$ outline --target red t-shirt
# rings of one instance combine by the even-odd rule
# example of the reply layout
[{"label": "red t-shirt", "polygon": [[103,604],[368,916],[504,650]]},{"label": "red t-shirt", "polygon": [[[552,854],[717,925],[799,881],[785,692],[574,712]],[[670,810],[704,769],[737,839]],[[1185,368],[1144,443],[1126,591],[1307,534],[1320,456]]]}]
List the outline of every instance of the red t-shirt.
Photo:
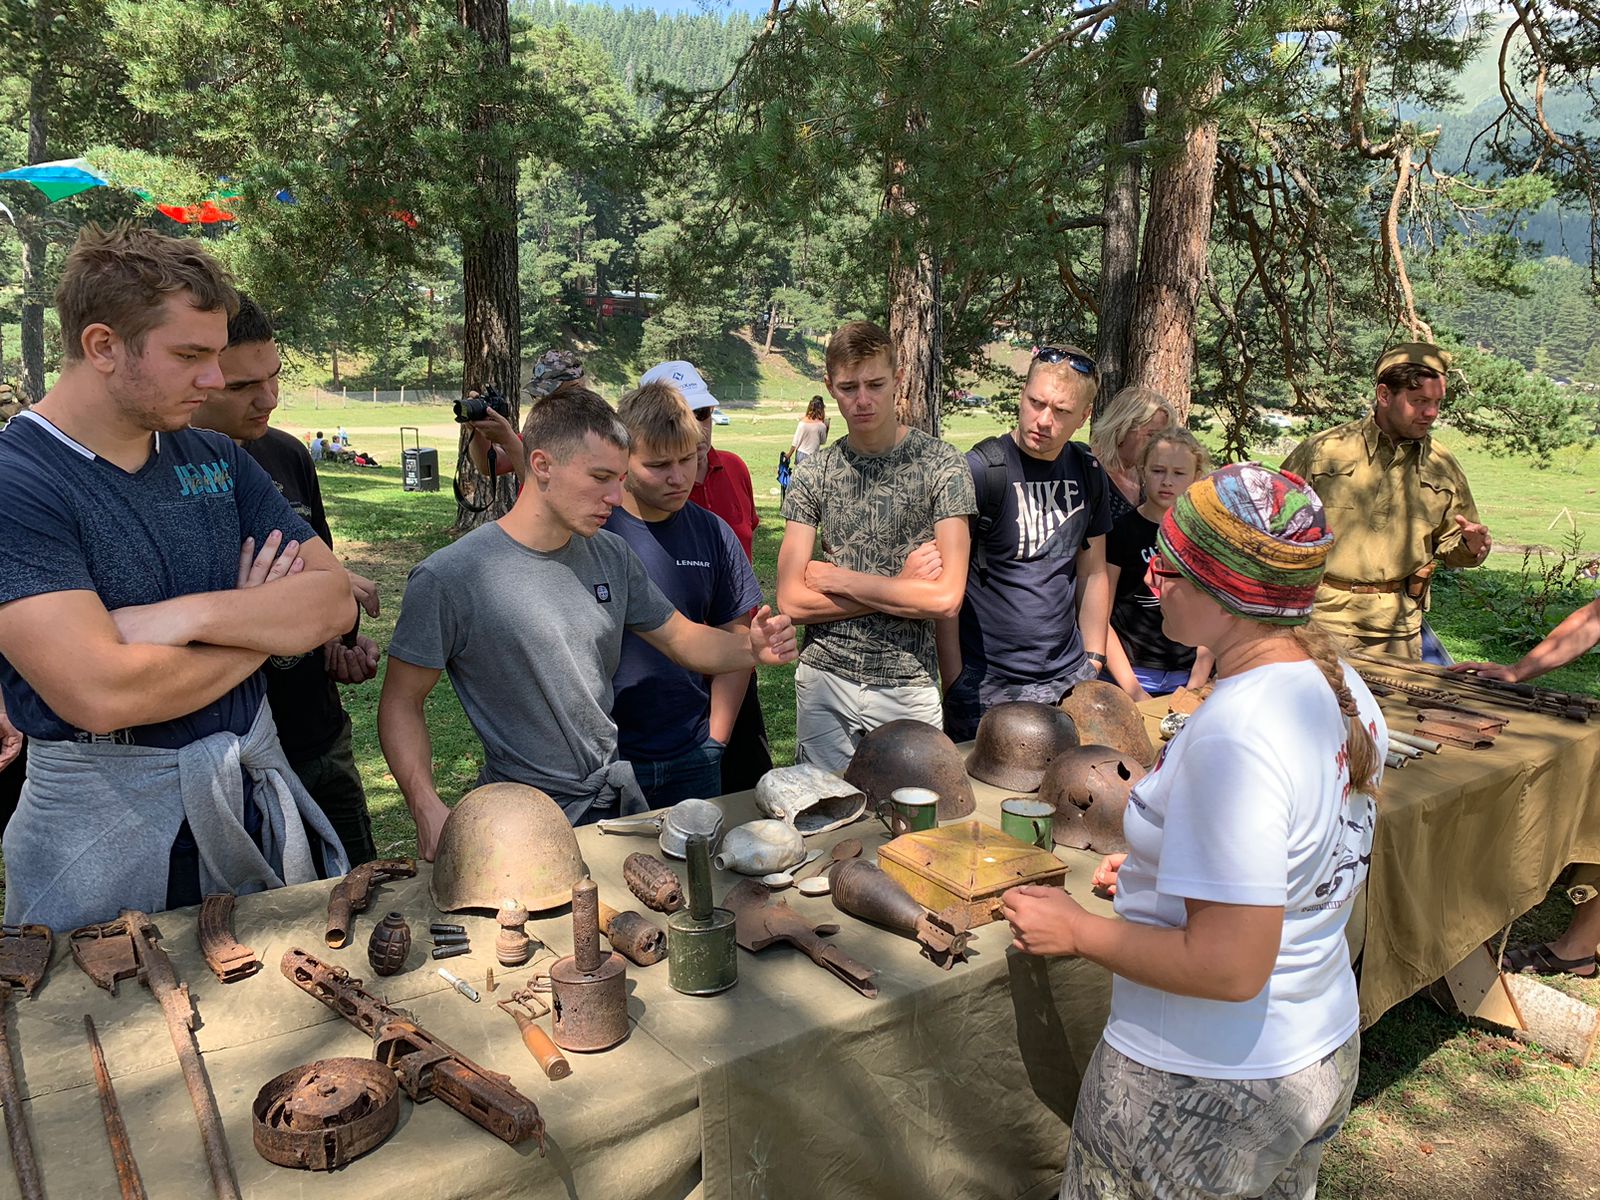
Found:
[{"label": "red t-shirt", "polygon": [[708,467],[705,481],[695,484],[690,495],[691,501],[719,516],[732,528],[748,557],[753,561],[753,533],[759,522],[753,495],[753,485],[748,467],[738,455],[712,447],[708,452]]}]

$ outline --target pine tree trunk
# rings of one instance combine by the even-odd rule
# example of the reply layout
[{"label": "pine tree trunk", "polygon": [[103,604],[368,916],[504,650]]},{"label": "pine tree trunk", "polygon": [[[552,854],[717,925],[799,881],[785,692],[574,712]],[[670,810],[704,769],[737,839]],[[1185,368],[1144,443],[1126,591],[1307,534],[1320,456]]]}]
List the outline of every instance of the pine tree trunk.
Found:
[{"label": "pine tree trunk", "polygon": [[[497,157],[487,149],[491,129],[504,118],[501,101],[480,103],[469,136],[476,133],[479,146],[475,167],[474,193],[478,199],[472,223],[462,229],[464,305],[463,389],[498,388],[511,406],[512,423],[519,426],[520,358],[520,299],[515,221],[517,176],[515,158]],[[506,475],[493,482],[475,471],[466,452],[468,437],[465,430],[459,444],[456,474],[460,495],[454,529],[461,533],[506,514],[515,500],[513,477]],[[507,0],[459,0],[458,19],[490,45],[490,59],[502,70],[501,84],[509,74],[510,40]]]},{"label": "pine tree trunk", "polygon": [[890,337],[901,376],[896,395],[897,417],[902,423],[921,429],[935,437],[940,436],[942,337],[939,272],[936,255],[929,249],[899,246],[890,267],[888,295]]},{"label": "pine tree trunk", "polygon": [[[43,198],[32,195],[33,189],[28,188],[27,206],[31,211],[20,227],[22,250],[22,289],[20,349],[21,361],[20,396],[25,404],[32,405],[43,397],[45,388],[44,332],[45,316],[45,286],[47,243],[42,226]],[[47,161],[48,109],[48,72],[41,67],[34,73],[29,92],[27,159],[29,164]],[[36,12],[41,44],[50,19],[49,5],[40,3]]]},{"label": "pine tree trunk", "polygon": [[778,316],[777,302],[773,300],[769,304],[765,342],[763,349],[763,357],[769,356],[772,348]]},{"label": "pine tree trunk", "polygon": [[[1102,233],[1101,276],[1098,297],[1099,312],[1096,358],[1100,374],[1100,389],[1094,406],[1097,416],[1121,388],[1127,373],[1129,345],[1138,278],[1139,229],[1143,160],[1140,152],[1127,148],[1144,136],[1144,112],[1137,89],[1130,91],[1122,119],[1109,129],[1106,142],[1107,165],[1102,212],[1105,222]],[[1128,7],[1144,9],[1142,0]]]},{"label": "pine tree trunk", "polygon": [[337,389],[341,387],[341,382],[339,356],[339,348],[336,343],[331,349],[331,380],[333,388]]},{"label": "pine tree trunk", "polygon": [[[1219,131],[1214,119],[1190,125],[1181,147],[1152,171],[1149,211],[1145,221],[1140,274],[1131,329],[1126,384],[1152,387],[1170,399],[1184,422],[1189,411],[1195,354],[1195,322],[1200,292],[1206,271]],[[1221,89],[1221,77],[1213,77],[1196,101],[1195,108],[1213,99]]]}]

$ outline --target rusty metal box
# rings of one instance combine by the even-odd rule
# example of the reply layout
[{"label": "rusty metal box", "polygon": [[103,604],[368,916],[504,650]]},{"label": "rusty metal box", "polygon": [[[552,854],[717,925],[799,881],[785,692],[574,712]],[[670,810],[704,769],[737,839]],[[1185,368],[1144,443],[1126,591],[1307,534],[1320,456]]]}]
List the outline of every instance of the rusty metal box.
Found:
[{"label": "rusty metal box", "polygon": [[902,835],[878,849],[879,866],[924,906],[939,913],[955,905],[964,912],[970,929],[999,919],[1001,893],[1021,884],[1063,885],[1067,866],[1050,853],[975,820]]}]

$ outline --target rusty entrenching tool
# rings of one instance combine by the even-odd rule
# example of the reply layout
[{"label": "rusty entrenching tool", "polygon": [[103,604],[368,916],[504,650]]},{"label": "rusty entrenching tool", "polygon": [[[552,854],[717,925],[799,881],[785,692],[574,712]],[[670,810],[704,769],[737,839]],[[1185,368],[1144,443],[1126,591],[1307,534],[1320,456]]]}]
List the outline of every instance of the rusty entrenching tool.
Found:
[{"label": "rusty entrenching tool", "polygon": [[876,971],[850,958],[824,938],[838,932],[839,926],[832,923],[814,924],[753,879],[746,879],[733,888],[723,897],[723,904],[735,913],[737,944],[749,952],[756,952],[778,941],[788,941],[825,969],[868,998],[876,998],[878,989],[872,981]]}]

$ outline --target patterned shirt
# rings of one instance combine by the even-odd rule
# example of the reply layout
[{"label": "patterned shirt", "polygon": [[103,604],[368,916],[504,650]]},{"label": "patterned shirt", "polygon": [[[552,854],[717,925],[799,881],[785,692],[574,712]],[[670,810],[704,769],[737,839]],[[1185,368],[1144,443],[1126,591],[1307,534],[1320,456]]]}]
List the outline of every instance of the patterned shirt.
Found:
[{"label": "patterned shirt", "polygon": [[[909,553],[932,538],[937,521],[976,513],[974,486],[965,459],[953,446],[912,428],[895,448],[882,455],[863,455],[852,448],[847,437],[807,458],[795,472],[782,507],[784,519],[818,528],[824,560],[845,569],[890,577],[898,575]],[[847,680],[872,686],[936,686],[938,678],[933,621],[873,612],[854,618],[807,626],[801,662]]]}]

